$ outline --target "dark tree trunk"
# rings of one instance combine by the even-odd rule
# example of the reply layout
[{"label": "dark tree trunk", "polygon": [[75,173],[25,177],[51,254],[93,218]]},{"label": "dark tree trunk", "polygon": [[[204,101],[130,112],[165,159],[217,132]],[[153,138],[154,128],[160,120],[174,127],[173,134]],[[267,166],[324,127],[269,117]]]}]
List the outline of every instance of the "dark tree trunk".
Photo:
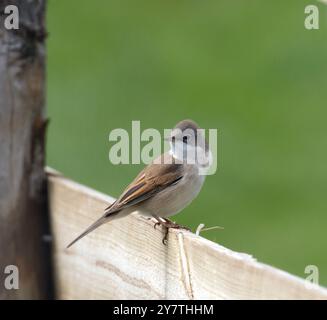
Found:
[{"label": "dark tree trunk", "polygon": [[[0,299],[31,299],[46,298],[50,295],[48,273],[48,260],[47,245],[43,238],[47,231],[46,188],[46,183],[44,170],[45,132],[46,125],[45,116],[45,0],[36,0],[32,1],[22,0],[0,0]],[[4,9],[8,5],[16,5],[19,10],[19,30],[6,30],[4,23],[5,18]],[[16,265],[19,270],[19,290],[7,290],[4,285],[5,279],[8,275],[3,273],[6,265]]]}]

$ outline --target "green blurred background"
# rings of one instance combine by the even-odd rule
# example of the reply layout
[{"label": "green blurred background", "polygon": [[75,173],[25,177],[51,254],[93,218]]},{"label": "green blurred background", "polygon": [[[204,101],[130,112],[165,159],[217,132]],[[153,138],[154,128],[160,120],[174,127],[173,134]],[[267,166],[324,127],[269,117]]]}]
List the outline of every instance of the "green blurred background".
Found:
[{"label": "green blurred background", "polygon": [[[327,170],[326,82],[327,72],[327,6],[301,0],[286,1],[236,0],[195,1],[93,0],[51,0],[48,9],[48,114],[51,120],[48,134],[47,163],[71,178],[116,197],[142,167],[131,165],[113,166],[108,159],[109,146],[108,135],[113,128],[125,128],[130,131],[132,120],[141,120],[141,128],[170,128],[181,119],[192,118],[205,128],[219,128],[219,169],[215,175],[209,176],[199,197],[182,213],[174,217],[176,221],[194,228],[200,223],[223,226],[224,230],[203,232],[204,236],[234,250],[250,253],[260,260],[305,278],[304,268],[308,265],[319,266],[321,284],[327,285],[327,207],[326,192]],[[309,31],[304,28],[304,6],[313,3],[318,5],[320,12],[320,30]]]}]

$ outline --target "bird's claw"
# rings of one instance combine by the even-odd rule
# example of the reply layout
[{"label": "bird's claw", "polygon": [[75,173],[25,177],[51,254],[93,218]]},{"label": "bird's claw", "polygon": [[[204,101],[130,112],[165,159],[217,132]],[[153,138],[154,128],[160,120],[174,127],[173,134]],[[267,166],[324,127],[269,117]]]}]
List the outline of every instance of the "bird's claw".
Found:
[{"label": "bird's claw", "polygon": [[154,225],[154,229],[156,229],[157,225],[158,225],[162,224],[160,222],[156,222]]},{"label": "bird's claw", "polygon": [[154,228],[155,230],[157,226],[160,225],[164,226],[166,229],[165,235],[162,240],[162,243],[165,245],[167,245],[168,241],[168,238],[169,228],[180,229],[186,230],[188,231],[192,231],[187,227],[183,226],[176,223],[167,219],[163,220],[165,221],[158,221],[154,224]]}]

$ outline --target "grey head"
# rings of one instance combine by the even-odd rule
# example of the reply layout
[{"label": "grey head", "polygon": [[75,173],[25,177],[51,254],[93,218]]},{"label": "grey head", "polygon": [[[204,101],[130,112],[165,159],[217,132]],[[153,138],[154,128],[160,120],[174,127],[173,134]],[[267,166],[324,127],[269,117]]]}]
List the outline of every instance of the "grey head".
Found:
[{"label": "grey head", "polygon": [[199,127],[193,120],[188,119],[178,122],[174,128],[171,132],[170,138],[171,152],[175,158],[180,160],[184,162],[192,163],[199,163],[199,156],[202,158],[207,156],[209,150],[207,140],[206,142],[204,130]]},{"label": "grey head", "polygon": [[194,147],[199,147],[208,152],[208,144],[205,138],[204,130],[199,127],[197,123],[189,119],[178,122],[174,128],[171,133],[170,138],[171,143],[181,143],[185,146],[186,145]]}]

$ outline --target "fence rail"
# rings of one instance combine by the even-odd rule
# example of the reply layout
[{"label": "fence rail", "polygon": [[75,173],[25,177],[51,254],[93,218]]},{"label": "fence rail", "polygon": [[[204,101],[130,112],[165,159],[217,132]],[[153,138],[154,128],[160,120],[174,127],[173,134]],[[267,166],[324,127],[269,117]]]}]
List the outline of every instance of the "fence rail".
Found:
[{"label": "fence rail", "polygon": [[170,230],[167,245],[162,245],[163,230],[153,227],[154,223],[137,214],[104,225],[70,248],[66,249],[68,243],[95,220],[114,199],[70,180],[51,170],[48,170],[49,207],[52,226],[55,294],[57,299],[327,299],[327,290],[288,273],[258,262],[249,255],[235,252],[187,231]]}]

